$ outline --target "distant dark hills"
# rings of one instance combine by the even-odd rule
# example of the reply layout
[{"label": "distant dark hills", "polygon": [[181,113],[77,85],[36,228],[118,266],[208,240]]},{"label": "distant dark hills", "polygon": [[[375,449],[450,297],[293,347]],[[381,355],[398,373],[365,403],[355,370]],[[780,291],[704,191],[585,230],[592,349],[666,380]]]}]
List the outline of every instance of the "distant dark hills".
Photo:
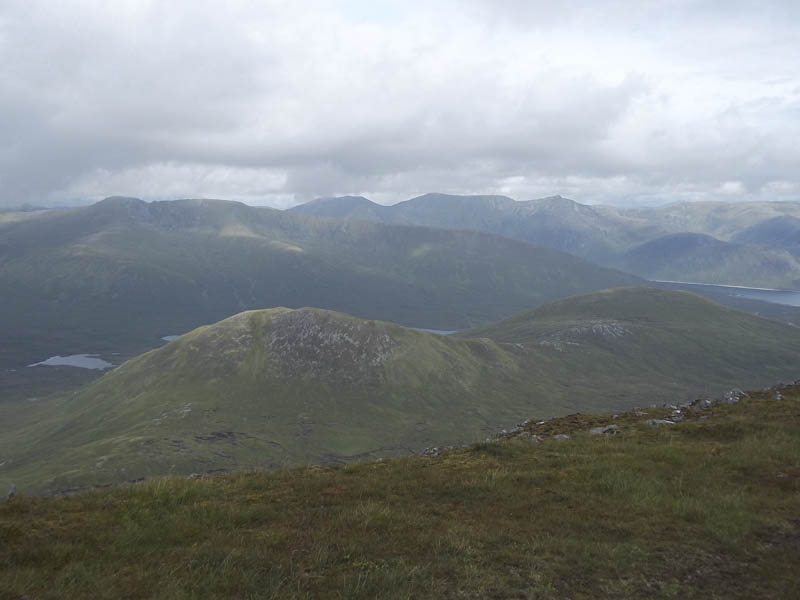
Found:
[{"label": "distant dark hills", "polygon": [[325,198],[292,208],[291,212],[347,219],[485,231],[561,250],[609,267],[622,269],[650,279],[666,278],[697,282],[751,286],[800,288],[800,202],[761,202],[739,203],[707,202],[683,203],[654,208],[624,208],[584,205],[559,196],[520,202],[504,196],[457,196],[441,194],[427,194],[392,206],[382,206],[360,197]]},{"label": "distant dark hills", "polygon": [[345,221],[215,200],[191,200],[147,203],[137,199],[114,197],[81,209],[0,214],[0,329],[3,333],[0,365],[20,366],[57,354],[119,351],[136,353],[160,343],[160,336],[180,333],[242,311],[277,306],[316,306],[361,317],[437,329],[460,329],[494,320],[566,296],[638,282],[638,278],[553,249],[478,231],[460,231],[362,221]]},{"label": "distant dark hills", "polygon": [[623,288],[562,300],[456,336],[442,336],[320,309],[272,309],[246,312],[193,331],[164,346],[137,357],[76,391],[30,407],[22,424],[0,433],[1,483],[56,489],[161,475],[309,463],[333,463],[418,452],[427,446],[473,442],[529,416],[555,416],[577,411],[615,410],[691,398],[700,393],[717,394],[733,385],[756,386],[797,376],[800,330],[723,307],[693,294],[641,288]]}]

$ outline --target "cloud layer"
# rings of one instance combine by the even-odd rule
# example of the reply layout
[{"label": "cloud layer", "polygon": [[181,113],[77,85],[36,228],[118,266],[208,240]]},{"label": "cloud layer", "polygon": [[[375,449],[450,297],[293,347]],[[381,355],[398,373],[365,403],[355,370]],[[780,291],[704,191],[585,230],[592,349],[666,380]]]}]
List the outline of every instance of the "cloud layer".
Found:
[{"label": "cloud layer", "polygon": [[796,2],[713,2],[709,0],[578,2],[494,0],[441,1],[420,9],[420,3],[360,1],[248,2],[101,0],[5,0],[0,13],[0,204],[62,203],[122,194],[147,198],[218,197],[283,207],[324,195],[361,194],[389,203],[429,191],[506,194],[522,199],[558,193],[586,202],[641,204],[704,199],[800,199],[800,9]]}]

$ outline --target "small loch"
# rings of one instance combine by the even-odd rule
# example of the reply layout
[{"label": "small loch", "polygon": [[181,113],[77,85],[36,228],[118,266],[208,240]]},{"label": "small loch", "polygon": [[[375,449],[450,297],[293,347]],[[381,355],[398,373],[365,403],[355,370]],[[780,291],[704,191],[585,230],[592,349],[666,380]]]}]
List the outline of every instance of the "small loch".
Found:
[{"label": "small loch", "polygon": [[76,354],[67,356],[54,356],[42,361],[28,365],[28,367],[45,366],[67,366],[87,369],[102,370],[113,367],[113,364],[100,358],[94,354]]}]

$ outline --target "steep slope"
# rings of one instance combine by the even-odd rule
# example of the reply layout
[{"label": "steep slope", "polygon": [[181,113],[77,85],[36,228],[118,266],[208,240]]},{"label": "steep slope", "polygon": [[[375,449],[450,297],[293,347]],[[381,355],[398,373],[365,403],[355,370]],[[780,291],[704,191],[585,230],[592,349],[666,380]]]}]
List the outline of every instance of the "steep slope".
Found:
[{"label": "steep slope", "polygon": [[800,263],[786,250],[761,246],[724,242],[704,234],[680,233],[661,237],[643,244],[627,252],[615,264],[621,269],[653,279],[664,280],[679,280],[691,273],[695,282],[712,283],[748,282],[751,286],[800,288]]},{"label": "steep slope", "polygon": [[631,276],[594,265],[562,253],[483,233],[450,231],[359,222],[349,223],[220,201],[183,201],[146,203],[136,199],[112,198],[86,208],[48,212],[27,219],[0,224],[0,286],[5,292],[0,308],[0,330],[4,331],[0,365],[21,366],[58,354],[141,350],[152,347],[161,336],[183,332],[244,310],[279,305],[294,307],[311,305],[428,328],[457,329],[492,320],[559,297],[639,281]]},{"label": "steep slope", "polygon": [[429,445],[472,442],[532,414],[558,415],[578,410],[616,410],[704,393],[717,393],[732,385],[760,385],[795,375],[800,347],[800,330],[733,311],[688,293],[630,288],[571,298],[461,336],[442,336],[316,309],[276,309],[246,312],[185,335],[162,348],[136,358],[76,392],[36,405],[27,426],[0,433],[0,481],[54,488],[128,480],[146,476],[289,464],[339,462],[362,458],[414,453]]}]

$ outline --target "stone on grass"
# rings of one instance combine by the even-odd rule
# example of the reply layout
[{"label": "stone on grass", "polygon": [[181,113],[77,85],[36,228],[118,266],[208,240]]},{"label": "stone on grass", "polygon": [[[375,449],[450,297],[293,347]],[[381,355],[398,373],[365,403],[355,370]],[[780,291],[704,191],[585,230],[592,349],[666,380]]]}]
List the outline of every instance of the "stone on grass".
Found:
[{"label": "stone on grass", "polygon": [[749,397],[747,393],[737,388],[733,388],[735,389],[730,390],[723,395],[721,402],[724,404],[734,404],[738,403],[741,399]]},{"label": "stone on grass", "polygon": [[664,425],[674,425],[675,423],[674,421],[662,419],[650,419],[643,422],[646,424],[654,427],[658,427]]},{"label": "stone on grass", "polygon": [[596,427],[591,429],[590,432],[591,435],[615,435],[619,433],[619,427],[615,424],[611,424],[604,426]]}]

